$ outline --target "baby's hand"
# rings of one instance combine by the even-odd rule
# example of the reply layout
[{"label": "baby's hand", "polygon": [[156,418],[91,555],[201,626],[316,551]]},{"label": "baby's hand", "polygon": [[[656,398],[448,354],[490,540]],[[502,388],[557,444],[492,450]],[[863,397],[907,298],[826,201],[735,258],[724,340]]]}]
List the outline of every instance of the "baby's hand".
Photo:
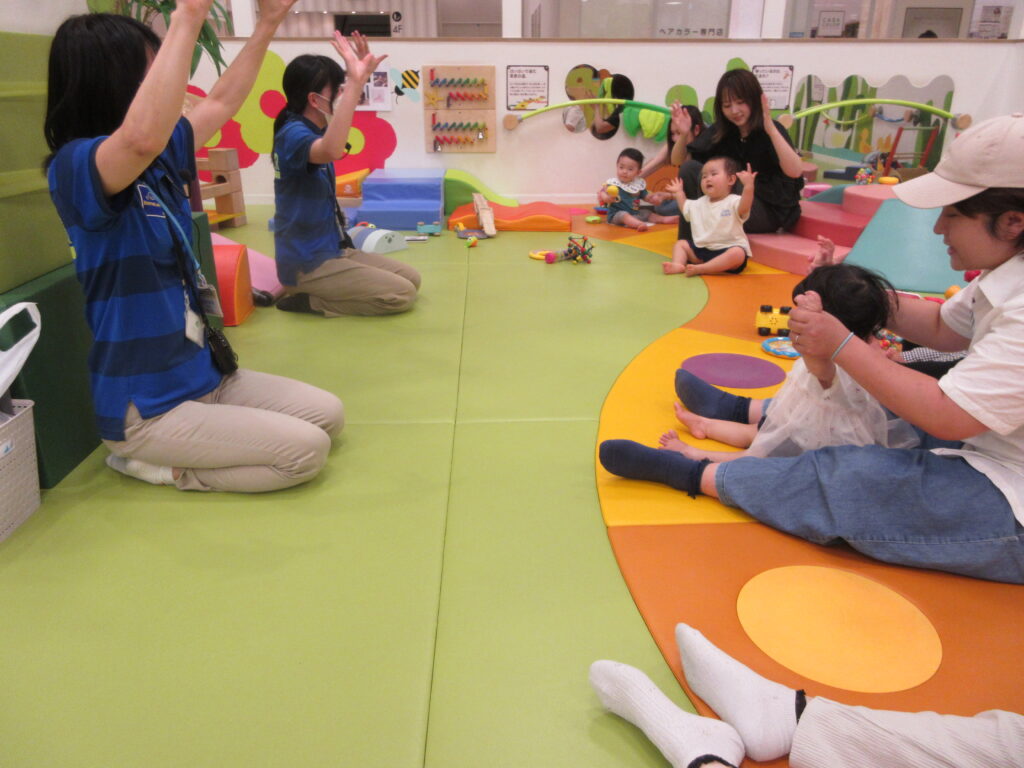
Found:
[{"label": "baby's hand", "polygon": [[669,181],[666,185],[665,190],[672,195],[675,196],[679,194],[683,191],[683,180],[677,177]]},{"label": "baby's hand", "polygon": [[839,263],[843,260],[842,258],[836,259],[835,254],[835,243],[828,238],[818,234],[817,241],[818,251],[807,258],[813,268]]},{"label": "baby's hand", "polygon": [[750,164],[748,162],[746,170],[741,170],[736,173],[737,178],[743,184],[744,190],[748,187],[753,187],[757,173],[752,171]]}]

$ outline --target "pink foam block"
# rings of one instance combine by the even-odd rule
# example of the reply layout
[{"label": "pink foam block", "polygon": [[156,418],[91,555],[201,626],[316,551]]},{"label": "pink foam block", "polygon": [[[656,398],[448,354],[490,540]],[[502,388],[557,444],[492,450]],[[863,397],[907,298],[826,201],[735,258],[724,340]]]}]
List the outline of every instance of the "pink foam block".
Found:
[{"label": "pink foam block", "polygon": [[[277,279],[276,264],[273,258],[248,247],[248,259],[252,288],[267,292],[278,298],[284,294],[284,288]],[[214,245],[223,245],[236,244],[236,242],[217,233],[211,233],[211,240]]]},{"label": "pink foam block", "polygon": [[869,184],[867,185],[854,185],[846,187],[843,191],[842,208],[849,213],[862,216],[872,217],[884,201],[895,196],[891,185]]},{"label": "pink foam block", "polygon": [[859,215],[846,211],[838,204],[802,200],[800,204],[802,212],[801,217],[791,233],[814,240],[819,235],[827,237],[838,245],[852,247],[870,219],[869,216]]},{"label": "pink foam block", "polygon": [[[751,246],[753,260],[759,263],[799,275],[806,275],[810,270],[809,258],[815,255],[818,249],[817,241],[787,233],[780,234],[753,234],[747,236]],[[851,248],[837,245],[835,251],[836,257],[845,257]]]}]

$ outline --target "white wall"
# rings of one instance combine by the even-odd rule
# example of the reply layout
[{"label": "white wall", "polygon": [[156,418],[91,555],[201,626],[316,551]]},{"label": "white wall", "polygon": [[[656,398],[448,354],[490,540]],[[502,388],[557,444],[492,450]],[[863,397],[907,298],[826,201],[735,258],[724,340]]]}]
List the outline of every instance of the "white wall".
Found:
[{"label": "white wall", "polygon": [[[504,68],[510,64],[547,64],[550,68],[549,98],[553,104],[564,100],[564,75],[573,66],[586,62],[628,75],[637,86],[637,99],[660,103],[672,85],[689,84],[696,88],[701,101],[712,95],[717,81],[731,57],[740,57],[750,64],[793,64],[797,79],[815,73],[832,86],[854,73],[879,86],[898,73],[921,86],[940,74],[950,74],[955,84],[953,111],[969,113],[977,120],[1024,108],[1024,42],[910,41],[906,42],[828,41],[713,41],[622,43],[604,40],[599,47],[591,41],[536,42],[528,40],[476,43],[438,40],[421,42],[391,40],[377,47],[388,54],[387,66],[401,70],[431,64],[495,64],[499,78],[496,89],[498,122],[504,115]],[[378,114],[394,126],[399,146],[387,163],[392,168],[457,167],[474,174],[496,191],[522,200],[578,201],[589,199],[599,182],[611,174],[615,156],[626,146],[636,146],[647,154],[660,148],[651,141],[621,134],[603,143],[586,134],[569,134],[562,126],[557,110],[525,121],[513,132],[499,128],[496,154],[439,155],[424,150],[424,105],[401,97],[392,111]],[[247,199],[257,203],[272,201],[272,177],[266,157],[243,174]],[[326,45],[282,40],[273,48],[286,61],[303,52],[331,53]],[[212,84],[213,70],[204,66],[197,75],[196,83],[206,89]],[[241,43],[229,41],[228,54],[236,52]]]},{"label": "white wall", "polygon": [[0,5],[0,31],[52,35],[61,22],[70,15],[88,12],[86,0],[25,0],[1,0]]}]

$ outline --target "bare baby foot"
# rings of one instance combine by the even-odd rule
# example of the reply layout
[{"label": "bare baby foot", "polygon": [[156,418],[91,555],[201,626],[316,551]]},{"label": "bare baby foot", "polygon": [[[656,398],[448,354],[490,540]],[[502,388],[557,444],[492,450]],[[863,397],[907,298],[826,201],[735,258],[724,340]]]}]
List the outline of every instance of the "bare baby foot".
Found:
[{"label": "bare baby foot", "polygon": [[664,274],[679,274],[685,272],[685,265],[676,264],[670,261],[662,263],[662,266]]},{"label": "bare baby foot", "polygon": [[705,421],[704,417],[687,410],[677,401],[673,406],[678,420],[685,425],[692,435],[698,439],[705,439],[707,435]]}]

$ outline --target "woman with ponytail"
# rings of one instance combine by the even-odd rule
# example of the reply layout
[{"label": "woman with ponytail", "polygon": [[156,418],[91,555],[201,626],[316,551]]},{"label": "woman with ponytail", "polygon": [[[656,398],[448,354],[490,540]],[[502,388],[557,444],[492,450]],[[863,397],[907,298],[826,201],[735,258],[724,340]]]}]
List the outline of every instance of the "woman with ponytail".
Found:
[{"label": "woman with ponytail", "polygon": [[286,67],[282,85],[288,103],[275,120],[273,158],[275,173],[275,242],[278,277],[289,293],[277,302],[278,309],[326,316],[395,314],[408,310],[416,300],[421,278],[414,268],[382,255],[357,251],[345,230],[337,200],[333,164],[348,152],[347,140],[356,107],[366,83],[384,57],[373,57],[365,37],[355,32],[351,42],[336,31],[332,44],[346,65],[347,76],[337,62],[327,56],[300,55]]}]

